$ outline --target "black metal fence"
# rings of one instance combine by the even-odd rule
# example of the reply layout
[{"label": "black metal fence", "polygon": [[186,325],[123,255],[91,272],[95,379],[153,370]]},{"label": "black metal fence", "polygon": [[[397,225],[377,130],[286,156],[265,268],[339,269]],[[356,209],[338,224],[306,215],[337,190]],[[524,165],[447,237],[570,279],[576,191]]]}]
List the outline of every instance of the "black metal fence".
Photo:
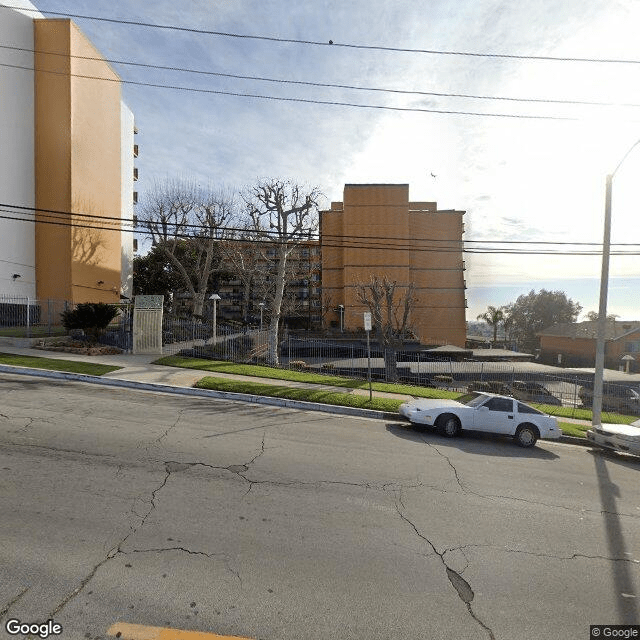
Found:
[{"label": "black metal fence", "polygon": [[[593,373],[586,371],[575,371],[529,362],[493,362],[436,358],[424,351],[408,350],[397,352],[397,381],[402,384],[432,387],[462,393],[472,390],[483,390],[515,397],[526,402],[576,408],[590,408],[592,403]],[[167,316],[164,323],[164,353],[193,357],[226,360],[241,363],[266,363],[268,352],[267,331],[261,331],[257,328],[240,328],[229,325],[217,325],[215,338],[212,324],[178,320]],[[279,367],[330,375],[367,379],[370,363],[372,380],[386,381],[386,371],[383,353],[376,344],[372,344],[370,362],[367,354],[366,343],[358,340],[338,341],[327,339],[309,339],[284,333],[279,342]],[[606,383],[603,398],[603,411],[640,416],[640,390],[637,382]]]}]

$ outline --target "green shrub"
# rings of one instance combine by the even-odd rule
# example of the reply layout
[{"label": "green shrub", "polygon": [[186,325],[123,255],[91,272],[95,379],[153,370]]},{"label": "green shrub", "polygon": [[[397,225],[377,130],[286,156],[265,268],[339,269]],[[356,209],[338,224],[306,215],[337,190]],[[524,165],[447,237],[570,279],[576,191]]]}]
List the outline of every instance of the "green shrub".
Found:
[{"label": "green shrub", "polygon": [[67,310],[61,313],[63,325],[67,331],[76,330],[82,330],[92,341],[96,342],[112,320],[118,315],[118,308],[113,305],[102,303],[79,303],[74,310]]}]

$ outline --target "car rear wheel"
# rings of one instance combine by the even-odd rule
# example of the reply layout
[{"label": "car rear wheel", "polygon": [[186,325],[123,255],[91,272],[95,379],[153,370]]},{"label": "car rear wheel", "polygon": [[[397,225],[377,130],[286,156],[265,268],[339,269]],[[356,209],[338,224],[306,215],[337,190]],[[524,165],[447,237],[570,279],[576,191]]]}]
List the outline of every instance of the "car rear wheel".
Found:
[{"label": "car rear wheel", "polygon": [[525,424],[518,427],[515,436],[516,441],[519,446],[526,448],[534,446],[536,444],[538,437],[537,429],[533,425]]},{"label": "car rear wheel", "polygon": [[441,433],[447,437],[451,438],[455,437],[459,434],[460,430],[460,422],[458,418],[454,416],[449,414],[441,417],[439,421],[440,423],[440,429]]}]

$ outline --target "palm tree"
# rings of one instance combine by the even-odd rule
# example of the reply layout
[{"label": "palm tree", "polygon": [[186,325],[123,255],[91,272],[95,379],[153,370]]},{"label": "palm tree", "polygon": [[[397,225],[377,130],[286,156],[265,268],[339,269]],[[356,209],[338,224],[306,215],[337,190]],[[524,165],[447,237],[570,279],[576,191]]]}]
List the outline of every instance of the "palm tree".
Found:
[{"label": "palm tree", "polygon": [[491,305],[487,307],[487,311],[477,316],[477,320],[484,320],[489,326],[493,328],[493,344],[497,343],[497,332],[499,324],[504,321],[505,318],[504,313],[502,308],[497,308]]}]

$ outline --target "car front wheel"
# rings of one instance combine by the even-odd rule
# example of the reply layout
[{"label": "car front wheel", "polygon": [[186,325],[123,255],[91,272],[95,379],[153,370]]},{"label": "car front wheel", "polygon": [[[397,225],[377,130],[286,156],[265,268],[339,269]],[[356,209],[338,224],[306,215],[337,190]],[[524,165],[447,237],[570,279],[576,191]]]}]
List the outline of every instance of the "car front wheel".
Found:
[{"label": "car front wheel", "polygon": [[522,447],[526,448],[534,446],[536,443],[538,438],[538,434],[537,430],[534,426],[527,424],[519,426],[516,432],[515,437],[517,444]]},{"label": "car front wheel", "polygon": [[450,415],[444,415],[440,420],[440,432],[447,437],[452,438],[458,435],[460,430],[460,422],[456,416]]}]

